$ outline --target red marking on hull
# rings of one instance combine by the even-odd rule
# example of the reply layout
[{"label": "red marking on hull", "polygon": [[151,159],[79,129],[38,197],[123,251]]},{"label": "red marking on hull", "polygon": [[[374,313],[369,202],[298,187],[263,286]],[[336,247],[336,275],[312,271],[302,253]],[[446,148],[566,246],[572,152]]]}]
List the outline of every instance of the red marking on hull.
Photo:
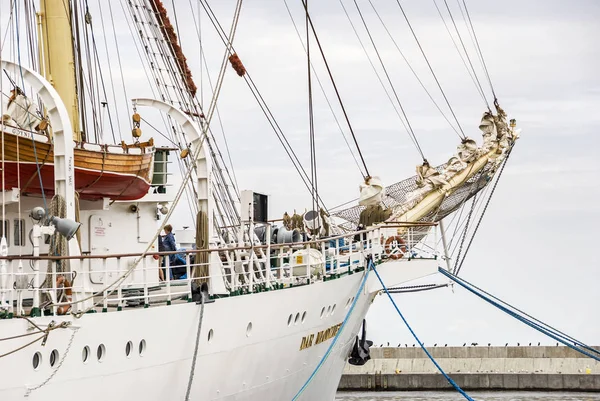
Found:
[{"label": "red marking on hull", "polygon": [[[150,184],[140,177],[90,170],[80,169],[75,167],[75,187],[81,199],[90,200],[98,200],[106,197],[115,200],[137,200],[147,194]],[[23,194],[41,194],[43,188],[46,195],[51,197],[54,193],[54,165],[47,164],[40,167],[40,174],[42,178],[41,186],[36,164],[21,163],[19,167],[21,189]],[[19,187],[17,171],[17,163],[4,161],[4,191]]]}]

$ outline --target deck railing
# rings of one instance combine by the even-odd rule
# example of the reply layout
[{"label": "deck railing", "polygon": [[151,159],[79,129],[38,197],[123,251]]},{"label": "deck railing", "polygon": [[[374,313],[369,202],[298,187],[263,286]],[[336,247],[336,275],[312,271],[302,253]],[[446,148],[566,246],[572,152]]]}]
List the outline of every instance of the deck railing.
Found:
[{"label": "deck railing", "polygon": [[[407,261],[417,258],[437,258],[437,227],[432,224],[379,225],[369,229],[311,241],[276,244],[255,242],[251,245],[239,246],[234,244],[222,245],[212,249],[106,255],[90,255],[59,257],[53,256],[14,256],[0,257],[0,263],[6,263],[6,273],[0,272],[0,296],[4,302],[0,306],[9,316],[26,314],[25,306],[30,309],[28,315],[45,310],[46,314],[59,315],[76,311],[121,309],[128,306],[147,306],[158,303],[192,300],[199,283],[207,282],[211,296],[234,296],[314,283],[318,281],[329,280],[364,269],[367,255],[371,255],[376,263],[388,260]],[[56,271],[57,261],[71,260],[80,264],[77,273]],[[172,254],[181,256],[185,263],[171,267]],[[159,268],[163,271],[164,280],[159,279]],[[37,289],[33,287],[33,282],[42,283]],[[93,307],[84,308],[84,300]],[[51,269],[45,272],[49,260]]]}]

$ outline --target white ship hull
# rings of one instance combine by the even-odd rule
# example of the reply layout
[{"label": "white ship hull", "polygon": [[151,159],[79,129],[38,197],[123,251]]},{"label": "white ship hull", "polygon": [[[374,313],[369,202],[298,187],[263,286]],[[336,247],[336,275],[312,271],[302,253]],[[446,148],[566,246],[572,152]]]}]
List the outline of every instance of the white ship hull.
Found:
[{"label": "white ship hull", "polygon": [[[65,320],[73,322],[70,328],[52,330],[44,347],[39,342],[0,359],[0,399],[6,401],[27,398],[31,400],[56,400],[65,397],[98,401],[143,400],[147,401],[184,400],[189,379],[201,306],[191,303],[166,306],[127,308],[120,312],[86,314],[78,320],[71,316],[35,318],[36,323],[42,325]],[[330,281],[279,290],[220,299],[205,305],[197,360],[190,399],[195,401],[212,400],[251,400],[272,401],[291,400],[309,377],[334,339],[331,334],[317,345],[317,334],[342,323],[365,275],[361,272]],[[299,400],[333,400],[341,374],[363,319],[381,286],[372,272],[332,352]],[[436,260],[405,260],[385,263],[378,268],[387,284],[394,285],[433,273],[438,269]],[[25,320],[15,318],[2,324],[2,338],[23,334],[30,324]],[[0,342],[0,355],[33,341],[34,336]],[[301,349],[302,339],[314,334],[313,346]],[[35,352],[41,353],[41,363],[37,370],[32,366]],[[54,367],[50,367],[50,356],[53,350],[59,351]],[[97,350],[102,343],[105,351],[99,362]],[[87,362],[82,361],[86,345],[90,350]],[[140,357],[139,344],[143,339],[146,348]],[[131,354],[126,356],[126,347],[130,340],[132,344]],[[212,329],[212,340],[207,339]]]}]

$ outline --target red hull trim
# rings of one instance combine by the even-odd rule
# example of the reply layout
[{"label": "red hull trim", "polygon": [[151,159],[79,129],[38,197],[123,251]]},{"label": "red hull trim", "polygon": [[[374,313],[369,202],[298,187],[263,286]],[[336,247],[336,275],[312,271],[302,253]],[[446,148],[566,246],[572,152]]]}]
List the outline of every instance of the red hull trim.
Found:
[{"label": "red hull trim", "polygon": [[[115,200],[136,200],[145,196],[151,186],[142,177],[115,173],[81,169],[75,167],[75,186],[80,195],[80,199],[91,200],[98,200],[106,197]],[[21,189],[23,194],[41,194],[43,189],[46,196],[52,196],[54,192],[54,167],[51,163],[39,167],[42,179],[42,186],[39,178],[36,165],[29,163],[19,163]],[[9,190],[18,187],[17,163],[4,161],[4,190]]]}]

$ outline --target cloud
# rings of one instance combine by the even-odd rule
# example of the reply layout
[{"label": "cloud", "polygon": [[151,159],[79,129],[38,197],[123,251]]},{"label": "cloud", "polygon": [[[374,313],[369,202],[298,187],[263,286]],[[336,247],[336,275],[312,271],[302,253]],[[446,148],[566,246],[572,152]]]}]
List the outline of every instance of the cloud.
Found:
[{"label": "cloud", "polygon": [[[600,49],[595,41],[600,35],[600,3],[596,1],[511,0],[501,3],[484,0],[468,2],[481,47],[500,103],[523,130],[465,264],[465,273],[481,286],[510,299],[527,310],[538,312],[551,322],[591,341],[600,326],[598,318],[588,313],[590,305],[598,304],[598,256],[594,253],[597,221],[600,217],[598,200],[600,75]],[[311,2],[311,12],[336,83],[371,174],[380,175],[387,185],[411,176],[421,158],[404,129],[358,43],[338,2]],[[244,3],[234,46],[305,167],[309,165],[306,59],[282,1],[260,0]],[[241,188],[270,194],[271,217],[280,217],[283,212],[311,206],[308,194],[243,80],[228,67],[218,106]],[[398,297],[426,343],[500,342],[531,342],[530,332],[495,314],[488,323],[489,310],[458,291],[445,290]],[[465,134],[480,140],[478,124],[485,107],[431,2],[402,2]],[[391,78],[426,157],[435,164],[444,162],[453,154],[459,139],[419,86],[365,2],[359,0]],[[319,89],[315,87],[316,133],[320,190],[328,205],[335,205],[356,197],[362,178]],[[210,100],[209,75],[214,85],[225,50],[202,10],[202,46],[207,58],[203,61],[192,15],[198,16],[196,8],[189,10],[189,3],[183,1],[177,15],[182,32],[181,42],[206,108]],[[397,7],[395,0],[374,2],[403,51],[453,124],[453,118]],[[128,97],[149,97],[152,93],[135,45],[120,7],[113,8]],[[378,343],[394,337],[408,344],[406,329],[402,329],[386,301],[379,297],[369,315],[371,333]],[[115,79],[118,110],[123,116],[130,111],[121,87],[112,35],[109,29],[110,61],[103,61],[102,73]],[[314,41],[310,55],[345,133],[350,133]],[[489,103],[491,92],[462,21],[456,15]],[[225,0],[212,4],[223,26],[228,29],[235,3]],[[143,116],[165,134],[171,130],[159,117],[144,109]],[[289,2],[302,34],[304,27],[300,2]],[[375,63],[377,58],[362,27],[359,33]],[[145,123],[144,135],[153,135],[159,144],[167,143]],[[100,26],[96,2],[89,3],[96,28]],[[360,27],[352,2],[344,0],[356,25]],[[96,30],[100,57],[104,59],[103,38]],[[8,27],[4,4],[0,30]],[[221,131],[215,120],[212,128],[220,143]],[[122,118],[121,132],[128,132],[128,119]],[[5,47],[3,57],[13,56]]]}]

